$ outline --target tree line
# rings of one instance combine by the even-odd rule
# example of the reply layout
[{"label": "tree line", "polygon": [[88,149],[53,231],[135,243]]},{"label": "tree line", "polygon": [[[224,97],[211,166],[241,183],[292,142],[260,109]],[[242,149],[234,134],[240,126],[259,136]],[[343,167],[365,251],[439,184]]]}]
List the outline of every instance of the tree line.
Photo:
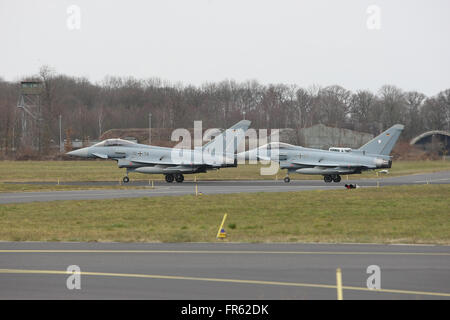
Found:
[{"label": "tree line", "polygon": [[[384,85],[376,93],[366,90],[350,91],[338,85],[301,87],[296,85],[280,84],[262,84],[255,80],[240,82],[230,80],[208,83],[198,86],[167,82],[158,78],[140,79],[129,77],[106,77],[102,82],[94,83],[85,78],[56,74],[47,67],[42,67],[39,74],[25,80],[41,80],[44,86],[41,101],[41,119],[42,150],[46,150],[52,142],[59,143],[59,115],[62,115],[62,128],[71,132],[71,138],[96,139],[106,130],[114,128],[148,128],[148,114],[152,113],[152,128],[192,128],[194,120],[202,120],[204,128],[225,128],[244,118],[251,120],[253,128],[289,128],[298,129],[318,124],[349,129],[376,134],[396,123],[404,123],[405,129],[401,139],[406,140],[428,130],[450,130],[450,88],[429,97],[417,91],[405,91],[393,85]],[[12,146],[21,147],[21,113],[17,106],[20,89],[20,82],[3,81],[0,77],[0,147],[4,153],[11,152]]]}]

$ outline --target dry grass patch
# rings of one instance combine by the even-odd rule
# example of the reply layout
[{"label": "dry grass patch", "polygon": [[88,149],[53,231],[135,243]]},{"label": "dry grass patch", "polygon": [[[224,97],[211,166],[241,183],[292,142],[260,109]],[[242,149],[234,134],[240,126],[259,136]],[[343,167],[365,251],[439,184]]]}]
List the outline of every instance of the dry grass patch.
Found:
[{"label": "dry grass patch", "polygon": [[10,204],[0,206],[0,240],[17,241],[159,241],[163,242],[216,241],[215,236],[224,213],[228,213],[226,227],[230,241],[253,242],[281,241],[318,242],[434,243],[450,245],[450,185],[395,186],[397,187],[367,188],[349,190],[303,191],[299,192],[214,195],[203,196],[157,197],[130,199],[75,201],[58,201],[42,203]]}]

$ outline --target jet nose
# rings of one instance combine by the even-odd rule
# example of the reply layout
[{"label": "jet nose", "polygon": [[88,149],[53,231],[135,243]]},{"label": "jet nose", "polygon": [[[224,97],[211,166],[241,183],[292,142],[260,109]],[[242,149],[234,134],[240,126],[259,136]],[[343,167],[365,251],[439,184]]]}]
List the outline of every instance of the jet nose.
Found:
[{"label": "jet nose", "polygon": [[89,155],[89,148],[82,148],[80,149],[76,149],[78,150],[71,151],[65,154],[72,156],[84,157],[88,157]]}]

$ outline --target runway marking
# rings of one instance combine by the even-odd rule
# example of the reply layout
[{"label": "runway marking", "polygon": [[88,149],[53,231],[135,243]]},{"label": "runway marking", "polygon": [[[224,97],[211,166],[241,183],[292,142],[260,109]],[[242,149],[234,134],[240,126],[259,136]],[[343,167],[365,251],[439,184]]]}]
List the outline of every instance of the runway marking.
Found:
[{"label": "runway marking", "polygon": [[445,181],[450,180],[450,178],[443,178],[441,179],[434,179],[419,181],[415,181],[415,183],[424,183],[428,182],[441,181]]},{"label": "runway marking", "polygon": [[172,253],[179,254],[281,254],[304,255],[395,255],[428,256],[450,256],[450,253],[440,252],[365,252],[354,252],[312,251],[243,251],[223,250],[225,251],[217,250],[88,250],[84,249],[78,250],[29,250],[25,249],[17,250],[0,250],[0,253],[161,253],[168,254]]},{"label": "runway marking", "polygon": [[[194,277],[184,276],[152,275],[144,274],[111,273],[95,272],[86,272],[82,271],[79,275],[94,276],[116,277],[133,278],[163,279],[170,280],[181,280],[196,281],[228,283],[249,284],[262,285],[281,286],[300,287],[319,288],[332,289],[336,290],[337,286],[335,285],[316,284],[306,283],[285,282],[273,281],[253,280],[237,279],[215,278]],[[362,287],[342,286],[342,290],[347,290],[373,292],[390,293],[412,295],[424,295],[433,296],[450,297],[450,293],[431,292],[390,289],[370,289]],[[71,274],[66,271],[52,270],[35,270],[13,269],[0,269],[0,274],[49,274],[64,275]]]}]

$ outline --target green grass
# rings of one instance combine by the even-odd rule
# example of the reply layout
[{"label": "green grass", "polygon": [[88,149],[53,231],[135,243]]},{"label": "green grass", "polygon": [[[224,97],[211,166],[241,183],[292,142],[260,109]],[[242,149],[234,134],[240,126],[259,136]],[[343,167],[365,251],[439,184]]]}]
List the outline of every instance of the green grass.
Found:
[{"label": "green grass", "polygon": [[55,185],[33,184],[9,184],[0,182],[0,193],[16,192],[49,191],[57,191],[80,190],[88,190],[111,189],[142,189],[151,188],[151,186],[129,186],[121,185],[117,184],[116,186],[87,186],[65,185]]},{"label": "green grass", "polygon": [[[59,178],[60,182],[69,181],[117,181],[121,180],[125,173],[125,169],[118,169],[115,161],[98,160],[94,161],[0,161],[0,182],[5,181],[13,181],[20,182],[29,181],[36,181],[57,182]],[[280,170],[277,175],[262,176],[259,169],[265,166],[259,165],[241,165],[236,168],[226,168],[215,171],[211,171],[205,174],[196,174],[197,178],[203,180],[210,180],[219,179],[223,180],[240,179],[282,179],[285,174],[285,170]],[[388,176],[392,176],[439,171],[450,170],[450,161],[440,161],[394,161],[393,167]],[[130,173],[130,179],[139,180],[163,180],[163,175],[149,175],[134,173]],[[312,176],[295,174],[290,176],[293,179],[322,179],[322,176]],[[361,175],[351,175],[352,179],[375,177],[375,172],[368,172]],[[193,180],[195,175],[186,175],[186,180]]]},{"label": "green grass", "polygon": [[425,243],[450,244],[450,185],[419,185],[348,190],[304,191],[300,192],[239,194],[199,196],[163,197],[83,201],[58,201],[42,203],[10,204],[0,206],[0,240],[13,241],[90,241],[159,242],[214,241],[224,213],[229,214],[225,226],[230,241],[245,242],[352,242],[375,243]]}]

